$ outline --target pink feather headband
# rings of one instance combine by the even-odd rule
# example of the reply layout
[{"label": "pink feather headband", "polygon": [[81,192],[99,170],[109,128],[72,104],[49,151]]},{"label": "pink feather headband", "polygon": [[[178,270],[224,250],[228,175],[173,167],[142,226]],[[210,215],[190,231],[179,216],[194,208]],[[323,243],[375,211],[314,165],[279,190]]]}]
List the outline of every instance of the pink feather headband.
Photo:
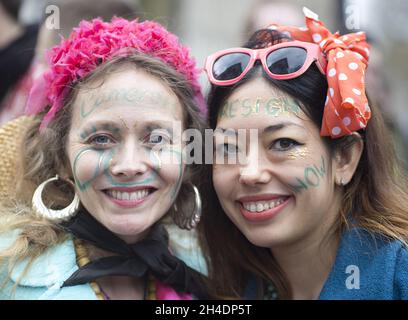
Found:
[{"label": "pink feather headband", "polygon": [[188,48],[181,45],[177,37],[168,31],[158,23],[150,21],[138,22],[137,20],[129,21],[125,19],[114,17],[110,23],[104,22],[100,19],[95,19],[91,21],[83,21],[73,31],[68,39],[62,40],[61,44],[51,49],[47,56],[50,69],[43,74],[35,83],[31,90],[25,112],[29,115],[33,115],[43,111],[50,105],[48,112],[43,118],[40,129],[44,129],[63,106],[63,101],[69,91],[71,84],[89,74],[100,64],[116,56],[125,56],[135,51],[160,59],[180,73],[190,84],[194,92],[196,102],[202,115],[206,115],[207,109],[198,80],[198,70],[194,59],[190,57]]}]

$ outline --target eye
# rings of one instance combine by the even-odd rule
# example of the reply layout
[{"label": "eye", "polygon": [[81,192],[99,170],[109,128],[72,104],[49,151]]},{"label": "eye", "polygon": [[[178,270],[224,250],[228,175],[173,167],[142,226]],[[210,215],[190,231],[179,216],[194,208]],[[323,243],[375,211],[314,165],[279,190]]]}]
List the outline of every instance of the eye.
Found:
[{"label": "eye", "polygon": [[98,135],[91,137],[88,141],[88,143],[90,143],[96,146],[102,147],[106,147],[107,146],[110,144],[114,143],[113,139],[107,135],[104,135],[100,134],[102,135]]},{"label": "eye", "polygon": [[270,149],[273,149],[279,151],[285,151],[289,150],[294,147],[300,145],[298,142],[292,139],[288,138],[282,138],[274,141],[273,142],[270,147]]},{"label": "eye", "polygon": [[154,130],[152,133],[145,137],[144,141],[150,144],[155,145],[171,144],[172,142],[172,140],[169,133],[167,131],[159,130]]}]

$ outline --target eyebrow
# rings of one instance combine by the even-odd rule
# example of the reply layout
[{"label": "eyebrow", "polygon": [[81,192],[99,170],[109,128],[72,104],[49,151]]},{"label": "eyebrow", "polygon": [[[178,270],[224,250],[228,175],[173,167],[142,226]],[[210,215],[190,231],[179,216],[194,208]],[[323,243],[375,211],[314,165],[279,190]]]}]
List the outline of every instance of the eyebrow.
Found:
[{"label": "eyebrow", "polygon": [[273,133],[277,131],[281,130],[288,127],[295,126],[302,129],[303,130],[305,130],[305,128],[301,125],[291,122],[283,122],[278,124],[269,126],[265,128],[262,130],[262,134],[269,133]]},{"label": "eyebrow", "polygon": [[149,123],[143,126],[143,130],[151,132],[158,129],[164,129],[168,131],[172,136],[173,134],[173,129],[164,124],[155,122],[156,123]]},{"label": "eyebrow", "polygon": [[81,132],[80,137],[84,139],[90,135],[90,134],[94,133],[98,130],[107,130],[112,132],[116,134],[117,133],[121,131],[120,127],[116,122],[103,120],[105,121],[98,121],[86,124],[82,130],[81,128]]}]

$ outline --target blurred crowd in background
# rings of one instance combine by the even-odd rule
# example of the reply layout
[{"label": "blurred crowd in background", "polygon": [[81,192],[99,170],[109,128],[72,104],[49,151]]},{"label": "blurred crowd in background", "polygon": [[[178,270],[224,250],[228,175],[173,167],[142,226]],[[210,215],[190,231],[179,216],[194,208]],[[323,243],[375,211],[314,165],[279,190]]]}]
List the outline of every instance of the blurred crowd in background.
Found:
[{"label": "blurred crowd in background", "polygon": [[[45,58],[45,51],[60,42],[61,37],[67,37],[80,20],[98,17],[108,20],[115,15],[130,19],[137,18],[141,20],[150,19],[156,20],[178,35],[183,43],[190,47],[199,67],[203,66],[205,57],[216,50],[240,45],[253,32],[273,22],[281,24],[303,26],[304,18],[301,10],[304,5],[318,14],[332,32],[339,30],[341,34],[365,31],[372,46],[370,61],[366,76],[369,99],[380,106],[394,135],[399,154],[407,169],[408,131],[408,23],[408,2],[401,0],[287,0],[283,1],[271,0],[99,0],[94,2],[81,0],[0,0],[0,125],[23,114],[26,101],[31,85],[46,67]],[[209,86],[203,73],[201,77],[204,94],[208,90]]]}]

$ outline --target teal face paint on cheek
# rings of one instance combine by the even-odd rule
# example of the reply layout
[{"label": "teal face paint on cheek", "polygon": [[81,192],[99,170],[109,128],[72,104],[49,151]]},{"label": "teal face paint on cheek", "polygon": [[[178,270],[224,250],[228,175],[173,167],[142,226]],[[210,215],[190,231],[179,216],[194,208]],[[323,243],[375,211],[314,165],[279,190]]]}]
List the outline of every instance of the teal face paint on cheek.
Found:
[{"label": "teal face paint on cheek", "polygon": [[325,160],[323,156],[321,156],[321,162],[320,167],[319,167],[315,165],[306,167],[304,170],[304,175],[303,179],[297,178],[296,177],[297,184],[291,186],[295,192],[295,193],[299,193],[303,190],[307,190],[310,188],[314,188],[319,187],[321,179],[323,179],[326,175],[326,169]]},{"label": "teal face paint on cheek", "polygon": [[175,186],[173,189],[170,200],[173,202],[175,201],[177,194],[178,191],[181,185],[183,174],[183,157],[181,152],[180,151],[171,149],[169,152],[172,153],[176,154],[179,158],[179,175]]},{"label": "teal face paint on cheek", "polygon": [[[179,173],[178,174],[177,180],[175,184],[171,189],[170,199],[173,203],[176,198],[179,189],[182,182],[183,174],[183,154],[180,150],[176,150],[173,146],[166,146],[162,148],[161,147],[160,151],[160,156],[154,151],[150,151],[156,155],[154,156],[150,155],[151,159],[155,158],[157,154],[157,159],[160,163],[169,164],[177,163],[179,168],[178,169]],[[167,172],[172,169],[166,167]],[[163,162],[162,157],[164,160]]]},{"label": "teal face paint on cheek", "polygon": [[[93,180],[97,178],[105,169],[102,167],[101,169],[102,160],[107,152],[108,154],[107,158],[114,156],[113,155],[113,150],[96,150],[92,147],[87,147],[78,152],[74,160],[73,169],[74,180],[77,186],[80,191],[83,192],[92,184]],[[83,156],[90,152],[98,153],[98,164],[95,168],[91,178],[85,181],[81,181],[78,177],[78,163]]]},{"label": "teal face paint on cheek", "polygon": [[297,182],[297,185],[292,186],[295,192],[295,193],[299,193],[303,190],[301,189],[307,190],[308,188],[308,187],[302,179],[296,178]]},{"label": "teal face paint on cheek", "polygon": [[151,151],[149,154],[150,161],[151,161],[156,171],[159,172],[161,169],[162,164],[161,163],[161,159],[159,157],[158,153],[155,151]]}]

